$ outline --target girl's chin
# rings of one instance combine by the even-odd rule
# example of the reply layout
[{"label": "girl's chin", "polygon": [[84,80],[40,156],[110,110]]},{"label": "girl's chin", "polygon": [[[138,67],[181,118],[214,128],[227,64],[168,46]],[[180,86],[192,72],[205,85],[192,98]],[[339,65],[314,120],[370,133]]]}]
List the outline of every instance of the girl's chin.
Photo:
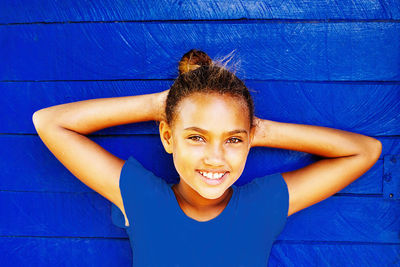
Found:
[{"label": "girl's chin", "polygon": [[221,187],[217,188],[213,187],[215,188],[205,187],[204,186],[200,189],[201,191],[202,192],[197,191],[203,198],[210,199],[217,199],[221,197],[225,193],[228,188],[225,188],[225,189]]}]

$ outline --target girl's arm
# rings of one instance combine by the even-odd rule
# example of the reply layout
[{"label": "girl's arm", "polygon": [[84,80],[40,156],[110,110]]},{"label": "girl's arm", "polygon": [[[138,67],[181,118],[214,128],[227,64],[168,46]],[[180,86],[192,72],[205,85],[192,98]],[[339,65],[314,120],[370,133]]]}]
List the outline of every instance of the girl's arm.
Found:
[{"label": "girl's arm", "polygon": [[310,153],[322,156],[327,158],[318,161],[300,169],[283,173],[282,175],[287,184],[289,193],[289,207],[288,216],[325,199],[343,189],[371,168],[379,158],[382,149],[382,145],[380,141],[371,137],[359,134],[336,129],[318,126],[278,122],[256,118],[256,128],[252,146],[263,146],[294,150]]},{"label": "girl's arm", "polygon": [[43,142],[59,161],[73,174],[86,185],[106,198],[119,207],[126,217],[119,186],[119,178],[124,161],[113,155],[85,136],[86,135],[104,128],[118,125],[151,120],[161,120],[164,115],[165,100],[169,90],[159,93],[122,97],[93,99],[54,106],[36,111],[33,115],[33,122],[38,134]]}]

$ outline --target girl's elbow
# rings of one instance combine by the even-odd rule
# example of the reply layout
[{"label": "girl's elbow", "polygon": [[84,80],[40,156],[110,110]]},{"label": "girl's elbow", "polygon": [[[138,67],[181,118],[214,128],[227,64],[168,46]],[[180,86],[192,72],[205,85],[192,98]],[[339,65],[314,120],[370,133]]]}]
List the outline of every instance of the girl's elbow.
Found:
[{"label": "girl's elbow", "polygon": [[370,141],[364,152],[364,154],[368,159],[374,163],[378,160],[382,152],[382,143],[378,139],[372,138],[371,137]]},{"label": "girl's elbow", "polygon": [[37,111],[33,113],[32,117],[32,121],[35,126],[36,126],[36,123],[37,125],[39,115],[38,114],[39,111]]},{"label": "girl's elbow", "polygon": [[376,160],[378,160],[382,152],[382,145],[381,141],[377,140],[379,139],[374,139],[375,141],[376,156]]},{"label": "girl's elbow", "polygon": [[33,113],[32,117],[32,121],[35,127],[36,131],[44,126],[46,122],[46,116],[47,118],[46,112],[47,114],[46,109],[40,109]]},{"label": "girl's elbow", "polygon": [[32,116],[32,121],[35,127],[36,128],[37,128],[40,120],[40,110],[39,110],[35,112],[34,112]]}]

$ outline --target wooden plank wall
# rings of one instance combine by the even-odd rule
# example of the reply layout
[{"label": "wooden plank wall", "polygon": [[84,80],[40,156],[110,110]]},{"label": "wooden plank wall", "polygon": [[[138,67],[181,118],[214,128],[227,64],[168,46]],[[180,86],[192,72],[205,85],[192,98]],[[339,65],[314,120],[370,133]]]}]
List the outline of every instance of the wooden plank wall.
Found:
[{"label": "wooden plank wall", "polygon": [[[46,106],[93,98],[132,95],[162,91],[168,88],[177,74],[177,62],[186,51],[193,48],[204,50],[213,58],[221,57],[234,50],[241,63],[237,73],[253,91],[257,116],[279,121],[326,126],[374,136],[383,142],[383,151],[379,160],[366,174],[335,195],[289,217],[286,227],[273,247],[269,266],[400,266],[400,191],[399,184],[400,124],[400,3],[396,0],[301,1],[293,0],[247,1],[243,0],[177,1],[154,0],[129,2],[105,0],[91,1],[9,0],[0,2],[0,168],[0,266],[130,266],[132,257],[126,233],[111,222],[111,204],[71,175],[48,151],[36,134],[31,119],[33,112]],[[171,158],[162,150],[155,121],[104,129],[92,135],[92,139],[122,158],[133,155],[147,167],[170,182],[176,177]],[[266,148],[253,148],[243,175],[236,184],[241,185],[258,176],[299,168],[317,160],[315,156],[299,152]]]}]

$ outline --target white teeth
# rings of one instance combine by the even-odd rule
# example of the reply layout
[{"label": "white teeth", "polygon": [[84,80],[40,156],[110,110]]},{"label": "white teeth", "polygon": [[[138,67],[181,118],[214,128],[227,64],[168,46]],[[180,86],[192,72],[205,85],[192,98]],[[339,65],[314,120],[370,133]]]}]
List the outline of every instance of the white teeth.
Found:
[{"label": "white teeth", "polygon": [[223,173],[219,173],[203,172],[199,171],[202,175],[210,179],[219,179],[225,174]]}]

